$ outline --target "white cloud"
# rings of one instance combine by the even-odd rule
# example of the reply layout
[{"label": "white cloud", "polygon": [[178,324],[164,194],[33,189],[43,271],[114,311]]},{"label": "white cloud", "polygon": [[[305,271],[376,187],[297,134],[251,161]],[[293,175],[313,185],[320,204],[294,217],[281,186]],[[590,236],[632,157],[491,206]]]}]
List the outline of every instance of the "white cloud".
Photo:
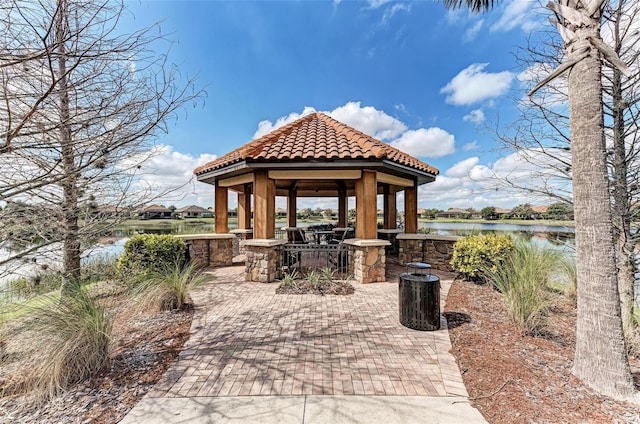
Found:
[{"label": "white cloud", "polygon": [[411,130],[407,131],[400,137],[391,143],[391,145],[411,155],[419,157],[428,157],[435,158],[445,156],[455,151],[455,137],[443,129],[436,127],[432,127],[427,129],[423,128],[416,130]]},{"label": "white cloud", "polygon": [[268,120],[264,120],[258,123],[258,128],[254,134],[254,139],[262,136],[278,128],[316,111],[313,107],[305,107],[301,113],[297,113],[293,112],[286,116],[278,118],[274,124]]},{"label": "white cloud", "polygon": [[485,117],[484,113],[482,109],[476,109],[474,110],[473,110],[468,114],[463,117],[463,120],[471,122],[475,124],[479,124],[485,121]]},{"label": "white cloud", "polygon": [[[359,130],[377,139],[384,140],[395,138],[407,130],[406,125],[397,119],[389,115],[382,111],[370,106],[361,106],[361,102],[349,102],[344,105],[336,108],[332,111],[324,111],[324,113],[339,121]],[[296,120],[310,113],[316,112],[315,108],[306,106],[302,113],[291,113],[286,116],[278,118],[275,123],[267,120],[262,121],[258,124],[258,128],[253,137],[257,138],[280,127]]]},{"label": "white cloud", "polygon": [[181,205],[197,204],[204,206],[211,206],[213,199],[212,185],[196,182],[193,173],[195,168],[215,159],[216,155],[204,153],[196,156],[175,151],[172,145],[158,145],[153,148],[151,159],[146,160],[142,166],[141,173],[139,177],[139,185],[150,189],[155,193],[170,193],[157,201],[169,204],[174,203]]},{"label": "white cloud", "polygon": [[462,148],[464,152],[465,151],[468,151],[477,149],[479,146],[478,142],[475,139],[474,141],[464,144]]},{"label": "white cloud", "polygon": [[493,73],[483,71],[489,63],[475,63],[464,69],[459,73],[444,87],[439,91],[448,95],[445,102],[456,105],[469,105],[500,96],[504,94],[509,90],[514,74],[508,71]]},{"label": "white cloud", "polygon": [[368,106],[362,107],[360,102],[348,102],[348,103],[333,110],[325,113],[337,120],[355,128],[377,139],[384,140],[394,138],[406,131],[407,129],[406,125],[397,119],[387,114],[383,111],[375,109],[374,107]]},{"label": "white cloud", "polygon": [[402,11],[410,12],[411,8],[411,4],[396,3],[391,6],[385,9],[381,22],[383,25],[388,23],[389,21],[397,12]]},{"label": "white cloud", "polygon": [[369,8],[374,9],[378,8],[383,5],[391,1],[392,0],[367,0],[368,9]]},{"label": "white cloud", "polygon": [[[532,164],[531,160],[537,157],[540,162],[540,152],[536,150],[530,150],[511,154],[498,160],[492,164],[482,164],[477,157],[471,157],[458,162],[438,176],[435,182],[421,186],[419,190],[419,202],[425,207],[437,207],[443,209],[451,207],[472,207],[478,209],[487,206],[495,206],[509,208],[522,203],[539,203],[548,200],[534,192],[545,186],[565,195],[570,195],[570,184],[565,180],[554,177],[555,173],[548,169],[542,169]],[[523,188],[518,190],[509,187],[509,182]]]},{"label": "white cloud", "polygon": [[512,0],[508,2],[505,2],[505,6],[502,10],[502,14],[498,20],[490,27],[490,31],[507,32],[519,26],[524,32],[529,32],[539,26],[541,23],[537,16],[531,10],[540,3],[536,0]]},{"label": "white cloud", "polygon": [[463,41],[468,42],[474,41],[483,26],[484,20],[480,19],[472,26],[466,29],[466,30],[463,36]]},{"label": "white cloud", "polygon": [[471,171],[479,162],[479,157],[471,157],[455,164],[445,172],[445,175],[451,177],[464,177],[469,175]]}]

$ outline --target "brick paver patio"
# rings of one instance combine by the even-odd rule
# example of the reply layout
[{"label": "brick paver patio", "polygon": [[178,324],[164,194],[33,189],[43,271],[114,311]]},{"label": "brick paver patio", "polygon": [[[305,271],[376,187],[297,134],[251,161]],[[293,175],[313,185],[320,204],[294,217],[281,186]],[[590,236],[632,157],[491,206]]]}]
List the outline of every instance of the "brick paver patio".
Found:
[{"label": "brick paver patio", "polygon": [[[398,322],[398,292],[397,277],[389,273],[388,283],[356,284],[356,293],[349,296],[289,295],[275,295],[276,284],[265,284],[243,281],[244,267],[230,267],[213,270],[214,279],[199,288],[192,296],[197,306],[192,326],[191,335],[177,361],[148,395],[152,397],[167,397],[324,394],[331,395],[391,395],[468,396],[458,368],[450,351],[451,347],[444,319],[440,331],[422,332],[406,328]],[[439,274],[442,278],[441,309],[451,282],[450,274]]]}]

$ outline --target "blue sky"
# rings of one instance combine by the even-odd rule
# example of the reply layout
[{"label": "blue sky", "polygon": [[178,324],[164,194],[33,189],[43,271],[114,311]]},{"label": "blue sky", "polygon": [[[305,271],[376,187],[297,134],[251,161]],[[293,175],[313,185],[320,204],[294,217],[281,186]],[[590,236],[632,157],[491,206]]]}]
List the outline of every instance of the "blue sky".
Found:
[{"label": "blue sky", "polygon": [[[514,59],[519,46],[524,48],[528,34],[545,24],[538,1],[509,0],[487,15],[471,15],[465,11],[447,12],[439,1],[408,2],[379,0],[357,1],[149,1],[127,3],[132,15],[124,22],[125,27],[138,28],[161,21],[162,32],[174,41],[169,57],[186,77],[198,74],[198,84],[205,85],[208,94],[203,107],[187,108],[158,141],[160,154],[147,166],[156,176],[148,176],[149,182],[158,185],[188,182],[194,168],[312,110],[321,111],[405,151],[440,169],[441,177],[420,189],[419,207],[431,208],[500,206],[511,207],[523,202],[542,203],[538,200],[496,189],[491,176],[518,173],[526,179],[527,169],[514,154],[494,152],[499,143],[484,128],[515,119],[513,101],[522,95],[521,70]],[[162,199],[165,204],[211,206],[213,199],[211,186],[196,182],[187,185],[179,199]],[[332,201],[299,202],[299,207],[332,206]]]}]

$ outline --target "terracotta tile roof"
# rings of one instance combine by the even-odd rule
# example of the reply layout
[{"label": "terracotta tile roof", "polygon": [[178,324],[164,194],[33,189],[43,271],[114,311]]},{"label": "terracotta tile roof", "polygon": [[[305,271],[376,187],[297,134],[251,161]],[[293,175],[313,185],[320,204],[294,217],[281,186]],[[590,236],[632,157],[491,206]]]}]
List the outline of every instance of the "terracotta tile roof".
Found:
[{"label": "terracotta tile roof", "polygon": [[387,144],[327,116],[318,112],[305,116],[273,131],[215,160],[195,169],[194,173],[197,175],[227,166],[244,160],[251,161],[269,161],[318,159],[322,160],[351,159],[384,159],[422,171],[437,175],[439,171],[425,163]]},{"label": "terracotta tile roof", "polygon": [[195,205],[191,205],[189,206],[183,207],[175,210],[176,213],[189,213],[187,212],[194,213],[210,213],[211,211],[202,207]]},{"label": "terracotta tile roof", "polygon": [[161,205],[152,204],[141,208],[138,212],[142,213],[143,212],[156,212],[154,213],[163,212],[171,212],[171,209],[169,209]]},{"label": "terracotta tile roof", "polygon": [[533,206],[532,209],[534,212],[539,213],[546,213],[548,210],[548,206],[546,205],[539,205],[537,206]]}]

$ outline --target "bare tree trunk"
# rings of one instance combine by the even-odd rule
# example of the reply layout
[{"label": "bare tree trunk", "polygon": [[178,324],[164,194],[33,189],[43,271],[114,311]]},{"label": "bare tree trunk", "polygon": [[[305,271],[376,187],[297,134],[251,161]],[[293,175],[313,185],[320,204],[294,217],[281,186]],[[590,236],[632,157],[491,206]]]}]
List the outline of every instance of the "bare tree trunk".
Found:
[{"label": "bare tree trunk", "polygon": [[594,24],[575,28],[575,41],[567,45],[567,60],[570,61],[587,51],[587,57],[578,61],[569,74],[569,98],[574,202],[576,230],[576,257],[578,277],[578,300],[575,359],[573,369],[574,374],[596,390],[611,397],[630,400],[637,396],[629,368],[626,346],[621,323],[621,311],[616,270],[616,261],[611,214],[605,145],[602,98],[601,66],[599,52],[591,46],[588,37],[599,38],[599,19],[588,17]]},{"label": "bare tree trunk", "polygon": [[65,178],[62,180],[63,198],[62,210],[63,220],[63,272],[65,285],[74,284],[80,279],[80,262],[81,248],[78,233],[79,229],[78,220],[78,191],[77,187],[78,171],[76,166],[71,128],[71,121],[69,101],[69,88],[67,82],[67,61],[65,45],[65,41],[69,33],[68,20],[68,9],[66,0],[60,0],[58,4],[56,34],[58,45],[58,61],[59,81],[58,85],[60,106],[60,134],[61,156]]}]

